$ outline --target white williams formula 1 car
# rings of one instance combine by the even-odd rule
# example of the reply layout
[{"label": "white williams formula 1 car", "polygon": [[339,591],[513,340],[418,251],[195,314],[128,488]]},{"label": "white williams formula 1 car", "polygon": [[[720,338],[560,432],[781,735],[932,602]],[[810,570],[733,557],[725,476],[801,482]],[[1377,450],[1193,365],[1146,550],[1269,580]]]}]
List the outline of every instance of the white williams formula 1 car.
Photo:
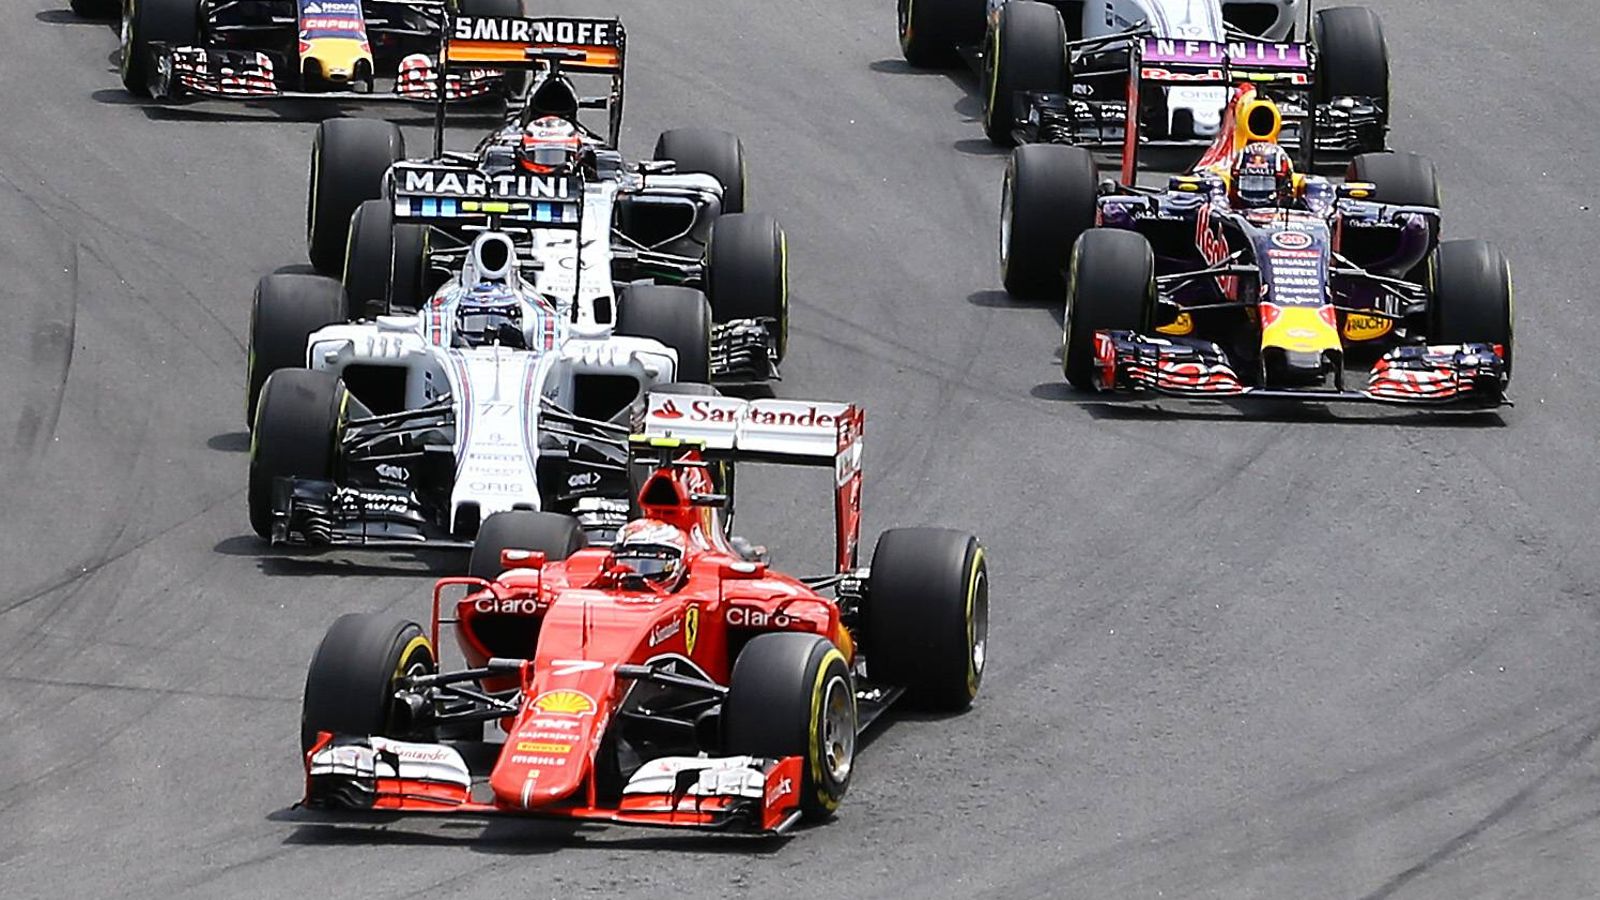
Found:
[{"label": "white williams formula 1 car", "polygon": [[[447,81],[459,69],[488,65],[532,69],[532,84],[516,109],[470,153],[443,150],[444,105],[440,105],[432,157],[407,162],[400,131],[387,122],[339,118],[322,123],[314,145],[308,210],[308,245],[312,262],[322,273],[342,276],[356,310],[414,309],[493,214],[516,239],[518,252],[537,269],[542,292],[570,299],[576,289],[594,306],[598,320],[626,330],[627,295],[643,283],[679,286],[705,294],[711,308],[709,354],[703,362],[678,345],[685,380],[701,381],[700,365],[719,381],[753,382],[777,378],[787,334],[787,246],[783,231],[771,215],[747,212],[743,145],[729,133],[700,129],[668,130],[657,143],[654,160],[627,165],[618,149],[626,40],[622,24],[614,19],[454,17],[445,53],[449,68],[419,68],[408,75],[429,83]],[[575,222],[560,222],[506,208],[544,199],[529,191],[547,177],[566,177],[582,189]],[[397,224],[385,200],[403,196],[415,205],[401,210],[414,224]],[[579,94],[577,78],[604,87],[592,97]]]},{"label": "white williams formula 1 car", "polygon": [[[345,324],[346,295],[339,281],[309,274],[269,274],[257,288],[250,342],[251,379],[263,381],[254,410],[248,498],[252,528],[273,543],[470,546],[482,522],[498,510],[551,510],[573,515],[595,537],[604,539],[627,518],[627,424],[647,390],[711,391],[705,384],[672,385],[682,377],[680,343],[704,358],[709,311],[698,292],[671,286],[638,285],[627,294],[621,324],[656,337],[622,336],[597,317],[594,299],[579,292],[575,304],[544,290],[536,266],[518,260],[512,239],[500,231],[485,231],[467,249],[461,268],[416,312]],[[556,189],[557,200],[538,201],[546,214],[576,217],[571,195]],[[297,368],[273,366],[288,357]]]}]

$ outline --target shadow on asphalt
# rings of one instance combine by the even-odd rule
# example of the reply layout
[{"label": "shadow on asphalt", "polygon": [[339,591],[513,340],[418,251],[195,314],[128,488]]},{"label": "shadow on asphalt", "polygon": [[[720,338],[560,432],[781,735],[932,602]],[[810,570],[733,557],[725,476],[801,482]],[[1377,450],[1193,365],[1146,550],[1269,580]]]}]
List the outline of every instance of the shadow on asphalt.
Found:
[{"label": "shadow on asphalt", "polygon": [[[329,814],[289,808],[267,815],[269,821],[297,825],[284,839],[285,844],[307,846],[452,846],[495,855],[538,855],[585,847],[608,850],[656,851],[669,850],[714,854],[773,855],[788,843],[788,837],[816,826],[800,826],[787,836],[722,834],[705,832],[640,829],[619,825],[473,816],[454,819],[421,816],[403,817],[381,814],[346,814],[338,824],[327,821]],[[415,829],[390,827],[402,823],[427,826]]]},{"label": "shadow on asphalt", "polygon": [[[105,88],[93,92],[90,97],[99,104],[136,108],[152,121],[207,123],[278,123],[285,122],[316,123],[332,118],[355,116],[385,119],[401,126],[431,127],[435,121],[432,106],[394,101],[307,100],[237,101],[198,99],[164,102],[133,96],[119,88]],[[449,125],[491,128],[504,120],[498,109],[469,110],[453,108],[450,113]],[[115,71],[116,57],[114,53],[111,62]]]},{"label": "shadow on asphalt", "polygon": [[467,561],[465,551],[443,549],[389,550],[362,550],[357,548],[326,550],[271,548],[255,535],[237,535],[218,542],[213,548],[214,552],[228,556],[256,558],[261,573],[271,576],[294,577],[394,577],[417,576],[441,577],[465,574]]},{"label": "shadow on asphalt", "polygon": [[1345,404],[1340,412],[1326,403],[1244,399],[1201,401],[1144,397],[1117,401],[1083,393],[1061,381],[1041,383],[1028,391],[1034,398],[1082,406],[1094,419],[1112,421],[1157,421],[1161,420],[1257,423],[1263,422],[1362,425],[1403,425],[1442,428],[1500,428],[1508,425],[1499,411],[1431,409]]},{"label": "shadow on asphalt", "polygon": [[206,446],[210,449],[215,451],[233,453],[244,453],[249,451],[251,439],[249,433],[245,431],[238,431],[215,435],[206,441]]}]

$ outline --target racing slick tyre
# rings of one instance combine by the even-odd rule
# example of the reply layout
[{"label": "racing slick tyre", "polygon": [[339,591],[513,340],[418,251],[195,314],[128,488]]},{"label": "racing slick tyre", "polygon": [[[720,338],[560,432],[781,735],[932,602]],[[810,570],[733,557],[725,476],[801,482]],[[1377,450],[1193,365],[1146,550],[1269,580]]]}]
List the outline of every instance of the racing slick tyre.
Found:
[{"label": "racing slick tyre", "polygon": [[335,443],[349,395],[340,379],[330,373],[304,369],[282,369],[267,379],[256,411],[249,462],[247,498],[252,529],[261,537],[270,540],[273,521],[272,495],[275,478],[296,477],[326,481],[333,477]]},{"label": "racing slick tyre", "polygon": [[1428,284],[1430,298],[1427,341],[1432,344],[1487,343],[1503,346],[1506,373],[1509,378],[1512,367],[1514,335],[1514,292],[1508,262],[1497,246],[1484,240],[1442,241],[1431,259]]},{"label": "racing slick tyre", "polygon": [[391,204],[381,199],[364,201],[352,216],[343,272],[343,283],[353,317],[368,318],[398,310],[415,310],[424,303],[428,294],[424,270],[427,238],[425,227],[412,224],[394,224]]},{"label": "racing slick tyre", "polygon": [[353,736],[420,737],[408,727],[406,711],[395,695],[401,678],[438,672],[436,652],[419,624],[379,614],[351,613],[340,616],[326,632],[312,658],[305,683],[300,739],[302,755],[310,751],[321,731]]},{"label": "racing slick tyre", "polygon": [[304,367],[307,362],[307,341],[310,335],[323,327],[348,321],[349,305],[343,288],[338,281],[317,275],[273,273],[259,280],[253,300],[247,349],[247,423],[254,423],[259,393],[270,374],[279,369]]},{"label": "racing slick tyre", "polygon": [[988,626],[988,585],[985,552],[975,537],[958,531],[935,528],[897,528],[881,534],[874,551],[863,613],[867,673],[873,681],[906,687],[908,700],[926,710],[949,711],[966,710],[977,694],[985,668]]},{"label": "racing slick tyre", "polygon": [[1087,149],[1059,144],[1030,144],[1014,148],[1007,167],[1002,190],[1000,256],[1003,285],[1010,294],[1017,298],[1060,299],[1065,288],[1064,272],[1070,251],[1079,236],[1094,226],[1097,211],[1098,173],[1092,155]]},{"label": "racing slick tyre", "polygon": [[1353,158],[1346,172],[1347,181],[1366,182],[1376,186],[1375,201],[1387,204],[1441,207],[1441,195],[1435,166],[1427,156],[1407,152],[1361,154]]},{"label": "racing slick tyre", "polygon": [[736,136],[720,130],[696,128],[666,130],[658,138],[652,159],[675,161],[679,173],[707,174],[716,178],[723,185],[722,214],[741,213],[745,208],[747,173],[743,144]]},{"label": "racing slick tyre", "polygon": [[1135,232],[1107,229],[1091,229],[1079,238],[1072,251],[1065,309],[1062,366],[1067,381],[1079,390],[1095,390],[1095,333],[1101,330],[1146,330],[1155,300],[1154,263],[1151,246],[1144,236]]},{"label": "racing slick tyre", "polygon": [[[128,92],[135,96],[146,97],[150,95],[150,77],[152,70],[154,45],[192,46],[197,42],[199,29],[198,0],[121,0],[121,54],[119,68],[122,81]],[[75,0],[73,10],[82,14],[78,7],[81,0]],[[91,7],[104,6],[91,1]]]},{"label": "racing slick tyre", "polygon": [[1037,0],[1013,0],[1001,7],[999,16],[988,37],[988,51],[984,57],[983,86],[983,125],[988,138],[996,146],[1012,146],[1015,142],[1012,132],[1021,117],[1016,99],[1019,91],[1069,93],[1071,79],[1065,27],[1060,13],[1055,7]]},{"label": "racing slick tyre", "polygon": [[492,580],[503,572],[500,560],[502,550],[513,549],[542,552],[550,562],[562,560],[587,546],[586,535],[578,521],[570,516],[547,512],[527,510],[514,510],[491,514],[480,526],[469,560],[468,576]]},{"label": "racing slick tyre", "polygon": [[830,640],[815,634],[784,632],[758,635],[745,644],[734,663],[721,713],[723,749],[727,754],[774,758],[797,756],[805,761],[799,800],[803,817],[815,821],[831,816],[848,790],[857,743],[858,720],[854,686],[845,656]]},{"label": "racing slick tyre", "polygon": [[1379,17],[1369,9],[1362,7],[1336,7],[1316,11],[1313,27],[1313,41],[1318,51],[1317,100],[1327,102],[1336,97],[1368,97],[1376,100],[1382,112],[1381,122],[1388,123],[1390,107],[1390,72],[1387,46]]},{"label": "racing slick tyre", "polygon": [[70,7],[75,15],[87,19],[100,19],[109,18],[117,14],[118,0],[70,0]]},{"label": "racing slick tyre", "polygon": [[743,319],[769,319],[778,362],[786,353],[788,317],[787,243],[785,233],[772,216],[760,213],[742,213],[720,217],[712,226],[706,257],[708,297],[715,322],[722,323]]},{"label": "racing slick tyre", "polygon": [[897,0],[897,21],[899,41],[904,58],[912,67],[925,68],[953,67],[959,63],[958,46],[977,44],[984,36],[986,8],[985,0]]},{"label": "racing slick tyre", "polygon": [[390,166],[405,157],[404,139],[398,127],[392,123],[371,119],[337,118],[320,123],[314,139],[311,159],[307,209],[307,240],[309,259],[319,272],[329,275],[339,275],[344,261],[352,217],[362,202],[381,197],[384,177]]},{"label": "racing slick tyre", "polygon": [[628,288],[618,311],[615,333],[619,335],[654,339],[678,351],[676,381],[706,383],[710,381],[711,332],[713,319],[710,305],[703,292],[682,286],[635,284]]}]

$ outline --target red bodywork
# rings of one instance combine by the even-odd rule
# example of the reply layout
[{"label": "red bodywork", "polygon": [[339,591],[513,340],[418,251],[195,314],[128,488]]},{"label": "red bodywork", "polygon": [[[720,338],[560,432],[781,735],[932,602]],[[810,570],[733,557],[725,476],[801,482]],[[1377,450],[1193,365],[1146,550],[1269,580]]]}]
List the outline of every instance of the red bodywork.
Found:
[{"label": "red bodywork", "polygon": [[[438,784],[407,781],[379,782],[374,809],[427,812],[532,814],[652,825],[719,826],[739,798],[625,793],[620,803],[604,804],[597,795],[596,760],[614,714],[634,682],[617,674],[618,665],[642,665],[668,656],[687,661],[717,685],[727,685],[738,650],[753,635],[776,631],[810,632],[826,636],[855,664],[855,646],[835,601],[791,577],[740,556],[726,538],[725,515],[711,473],[716,465],[694,446],[683,446],[646,478],[638,496],[642,515],[678,527],[687,541],[686,575],[674,590],[661,590],[626,577],[632,570],[618,566],[609,546],[583,549],[564,560],[545,562],[542,554],[504,554],[509,569],[492,582],[470,577],[444,578],[434,588],[431,638],[438,647],[441,624],[455,624],[458,644],[470,667],[483,667],[492,659],[523,659],[520,674],[483,680],[487,692],[521,688],[522,711],[500,722],[508,736],[488,777],[488,796],[469,797],[466,790],[441,790]],[[837,422],[836,505],[840,572],[853,567],[859,521],[861,412],[852,406]],[[759,827],[770,832],[793,820],[798,810],[803,758],[787,756],[766,774]],[[467,589],[449,617],[443,597],[453,588]],[[333,737],[325,734],[307,756],[308,762]]]}]

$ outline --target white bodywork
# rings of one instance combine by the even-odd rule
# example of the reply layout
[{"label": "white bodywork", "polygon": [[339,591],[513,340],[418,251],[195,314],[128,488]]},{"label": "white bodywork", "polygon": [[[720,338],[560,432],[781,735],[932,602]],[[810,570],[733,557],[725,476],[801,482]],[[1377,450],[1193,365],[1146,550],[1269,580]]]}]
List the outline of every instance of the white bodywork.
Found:
[{"label": "white bodywork", "polygon": [[[471,300],[462,275],[450,279],[417,314],[380,316],[374,321],[327,326],[308,339],[308,368],[340,374],[352,366],[395,367],[405,369],[404,409],[419,409],[448,397],[454,409],[456,477],[451,500],[452,518],[463,502],[477,503],[482,517],[518,506],[538,508],[540,496],[535,471],[539,450],[541,398],[563,402],[570,387],[562,372],[640,374],[649,385],[675,381],[677,352],[653,339],[613,336],[610,322],[596,323],[595,301],[613,293],[608,270],[609,237],[605,226],[596,241],[586,241],[585,264],[599,269],[579,284],[580,298],[574,305],[574,230],[534,232],[534,253],[547,263],[535,286],[511,275],[510,286],[520,299],[528,350],[503,345],[459,346],[455,333],[456,311]],[[480,277],[469,260],[466,278]]]},{"label": "white bodywork", "polygon": [[[1156,37],[1221,42],[1228,38],[1223,15],[1224,0],[1087,0],[1083,5],[1081,33],[1085,38],[1111,36],[1138,27],[1150,27]],[[1227,89],[1216,87],[1167,87],[1168,114],[1187,109],[1193,116],[1195,134],[1204,137],[1214,136],[1220,128],[1222,112],[1227,100]],[[1277,8],[1275,24],[1260,36],[1270,40],[1287,40],[1304,17],[1305,0],[1257,0],[1249,4]]]}]

